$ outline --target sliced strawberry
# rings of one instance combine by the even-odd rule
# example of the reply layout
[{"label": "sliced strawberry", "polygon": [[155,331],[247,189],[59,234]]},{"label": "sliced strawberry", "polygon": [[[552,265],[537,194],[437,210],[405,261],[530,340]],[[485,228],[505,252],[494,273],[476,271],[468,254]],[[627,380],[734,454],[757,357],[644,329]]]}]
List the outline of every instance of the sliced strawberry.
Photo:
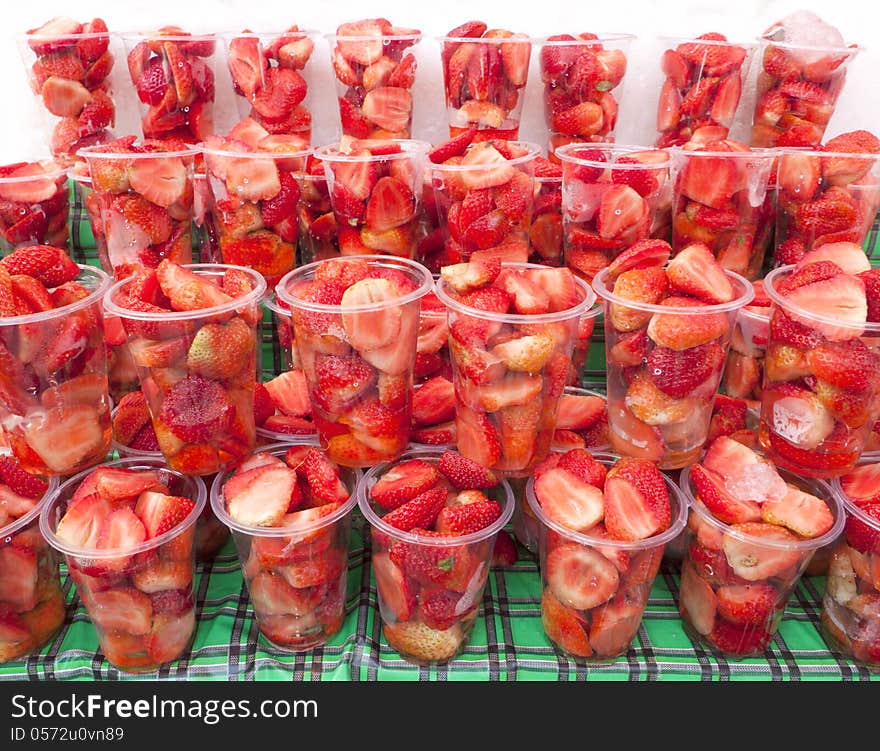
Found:
[{"label": "sliced strawberry", "polygon": [[412,418],[415,425],[436,425],[454,419],[455,413],[455,397],[453,384],[442,376],[435,376],[424,383],[413,393],[412,404]]},{"label": "sliced strawberry", "polygon": [[40,499],[49,490],[49,484],[43,478],[25,471],[14,457],[0,457],[0,478],[14,493],[29,499]]},{"label": "sliced strawberry", "polygon": [[373,500],[388,511],[392,510],[402,505],[432,488],[438,481],[439,475],[435,466],[428,462],[417,459],[412,459],[395,465],[392,469],[383,474],[370,490],[370,494]]},{"label": "sliced strawberry", "polygon": [[619,656],[627,651],[639,628],[647,598],[638,586],[620,590],[613,599],[593,611],[589,636],[591,644],[596,654],[605,658]]},{"label": "sliced strawberry", "polygon": [[284,465],[272,464],[237,472],[226,483],[223,490],[228,512],[235,521],[247,526],[276,526],[287,512],[291,502],[292,495],[298,492],[295,472]]},{"label": "sliced strawberry", "polygon": [[571,430],[575,431],[588,430],[597,423],[605,412],[605,400],[599,396],[565,393],[560,399],[557,417],[556,428],[560,430]]},{"label": "sliced strawberry", "polygon": [[39,577],[37,555],[35,551],[12,544],[6,544],[0,548],[0,601],[7,603],[14,609],[20,611],[30,610],[37,605]]},{"label": "sliced strawberry", "polygon": [[828,504],[822,499],[801,490],[795,486],[789,484],[788,491],[782,498],[769,500],[761,505],[761,517],[763,521],[784,526],[803,538],[816,538],[828,532],[834,526],[834,518]]},{"label": "sliced strawberry", "polygon": [[168,495],[160,492],[147,491],[141,494],[135,507],[135,512],[141,520],[150,539],[157,537],[169,531],[183,522],[189,515],[195,506],[194,502],[188,498]]},{"label": "sliced strawberry", "polygon": [[607,239],[618,238],[625,232],[643,222],[648,217],[648,207],[644,200],[637,192],[627,185],[616,185],[603,193],[598,210],[597,229],[600,236]]},{"label": "sliced strawberry", "polygon": [[712,514],[722,521],[732,524],[759,521],[761,517],[761,508],[754,500],[740,500],[726,491],[721,480],[712,472],[699,465],[694,465],[691,470],[691,476],[700,500]]},{"label": "sliced strawberry", "polygon": [[[874,462],[859,465],[840,479],[841,488],[848,498],[858,505],[880,501],[880,463]],[[2,474],[2,465],[0,465],[0,474]],[[8,482],[3,474],[4,481]]]},{"label": "sliced strawberry", "polygon": [[493,550],[492,567],[511,567],[516,563],[518,556],[516,545],[512,537],[504,530],[499,530]]},{"label": "sliced strawberry", "polygon": [[437,467],[456,489],[461,490],[484,489],[495,487],[498,483],[498,478],[492,471],[472,460],[453,451],[445,451],[439,458]]},{"label": "sliced strawberry", "polygon": [[362,110],[365,117],[379,127],[389,132],[396,133],[407,130],[412,116],[412,96],[408,90],[400,87],[384,86],[367,92],[362,105]]},{"label": "sliced strawberry", "polygon": [[562,544],[549,551],[546,558],[546,575],[549,588],[562,605],[578,610],[587,610],[602,604],[613,596],[617,588],[619,577],[616,567],[600,553],[578,544]]},{"label": "sliced strawberry", "polygon": [[288,371],[265,383],[266,388],[274,406],[285,415],[292,417],[306,417],[311,415],[311,409],[308,391],[308,386],[304,373],[299,370]]},{"label": "sliced strawberry", "polygon": [[713,630],[716,619],[717,605],[716,595],[711,586],[696,573],[688,561],[683,565],[680,586],[679,609],[683,618],[700,634],[707,635]]},{"label": "sliced strawberry", "polygon": [[628,458],[619,460],[609,472],[605,482],[605,525],[610,535],[616,539],[629,540],[645,539],[666,529],[671,522],[671,510],[668,491],[663,476],[652,462],[642,459]]},{"label": "sliced strawberry", "polygon": [[384,609],[389,611],[396,621],[408,621],[416,607],[416,595],[411,584],[409,584],[400,568],[391,561],[387,552],[374,553],[372,560],[373,568],[380,600]]},{"label": "sliced strawberry", "polygon": [[414,498],[399,506],[383,517],[383,521],[398,529],[407,531],[417,528],[427,529],[432,526],[445,503],[447,496],[446,488],[441,487],[435,487],[418,495]]},{"label": "sliced strawberry", "polygon": [[720,615],[732,622],[744,625],[762,626],[769,627],[775,609],[780,599],[780,595],[772,585],[764,583],[729,585],[720,587],[717,592],[718,611]]},{"label": "sliced strawberry", "polygon": [[765,629],[752,626],[744,626],[736,624],[724,619],[718,619],[712,631],[707,637],[720,651],[735,655],[748,655],[763,652],[767,647],[773,635]]},{"label": "sliced strawberry", "polygon": [[[487,499],[455,506],[447,506],[441,509],[435,524],[436,531],[443,535],[450,536],[460,536],[475,533],[491,525],[501,516],[502,510],[501,506],[495,501]],[[464,491],[465,493],[479,491]],[[459,494],[460,501],[463,494]]]},{"label": "sliced strawberry", "polygon": [[683,293],[691,295],[710,304],[728,303],[736,297],[733,287],[722,267],[707,246],[698,243],[690,245],[678,252],[666,268],[667,275],[672,286]]},{"label": "sliced strawberry", "polygon": [[93,592],[91,596],[92,606],[89,611],[90,618],[105,632],[122,632],[135,635],[149,634],[152,620],[152,604],[149,596],[129,587],[120,587],[100,592]]},{"label": "sliced strawberry", "polygon": [[788,490],[784,481],[779,475],[772,463],[747,447],[727,437],[719,437],[708,449],[702,463],[704,468],[711,471],[723,484],[724,489],[736,499],[761,503],[771,500],[777,500],[785,496]]},{"label": "sliced strawberry", "polygon": [[366,210],[366,222],[368,227],[374,231],[381,232],[406,224],[414,217],[416,205],[414,197],[409,187],[394,177],[388,176],[380,179],[373,188]]},{"label": "sliced strawberry", "polygon": [[747,536],[746,540],[739,539],[730,534],[725,534],[723,538],[723,550],[734,573],[749,582],[759,581],[784,574],[790,569],[800,564],[803,554],[796,549],[772,548],[762,544],[760,540],[765,539],[779,543],[796,543],[799,538],[787,530],[779,526],[762,522],[750,522],[732,525],[731,529]]},{"label": "sliced strawberry", "polygon": [[189,179],[186,167],[182,159],[178,157],[162,157],[137,159],[129,170],[129,180],[132,188],[145,198],[158,205],[167,208],[181,200],[186,192]]},{"label": "sliced strawberry", "polygon": [[226,294],[214,283],[177,264],[165,259],[159,265],[156,270],[157,278],[163,293],[169,298],[174,309],[179,311],[196,310],[222,305],[230,302],[234,299]]},{"label": "sliced strawberry", "polygon": [[542,594],[541,610],[543,627],[548,638],[562,650],[576,656],[587,657],[592,656],[593,651],[584,628],[585,624],[576,612],[562,604],[553,593],[550,588],[545,588]]},{"label": "sliced strawberry", "polygon": [[583,480],[568,470],[558,467],[541,474],[535,481],[535,494],[548,517],[567,528],[585,533],[602,520],[604,513],[604,502],[602,490]]}]

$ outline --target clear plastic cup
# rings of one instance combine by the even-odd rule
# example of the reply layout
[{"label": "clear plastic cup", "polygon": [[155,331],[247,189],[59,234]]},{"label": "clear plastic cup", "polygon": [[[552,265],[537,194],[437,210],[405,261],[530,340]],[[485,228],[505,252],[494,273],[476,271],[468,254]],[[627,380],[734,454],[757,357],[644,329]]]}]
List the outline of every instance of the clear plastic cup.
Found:
[{"label": "clear plastic cup", "polygon": [[[227,512],[224,497],[224,485],[232,473],[228,471],[218,474],[211,487],[211,506],[217,518],[231,530],[241,564],[244,581],[249,593],[257,625],[264,638],[276,649],[293,652],[309,650],[321,645],[341,628],[345,615],[346,588],[352,511],[357,501],[356,489],[360,475],[358,470],[342,470],[342,480],[351,496],[330,512],[313,520],[296,522],[293,526],[251,527],[235,521]],[[265,446],[262,450],[282,459],[292,443]]]},{"label": "clear plastic cup", "polygon": [[[795,147],[817,147],[822,142],[827,125],[835,110],[836,104],[844,85],[848,66],[859,51],[858,46],[830,47],[810,47],[763,39],[759,50],[760,68],[757,78],[755,107],[752,120],[751,145],[758,147],[790,146]],[[780,102],[788,105],[780,107]]]},{"label": "clear plastic cup", "polygon": [[313,61],[314,43],[319,33],[312,30],[300,30],[295,26],[286,31],[255,32],[245,31],[221,35],[226,51],[226,63],[232,82],[236,108],[240,118],[253,118],[272,134],[299,137],[307,148],[311,142],[314,72],[316,65]]},{"label": "clear plastic cup", "polygon": [[22,162],[0,168],[0,254],[6,255],[19,247],[40,244],[52,245],[67,250],[68,235],[69,198],[66,169],[57,162],[47,161]]},{"label": "clear plastic cup", "polygon": [[601,303],[597,303],[582,315],[579,321],[577,336],[572,359],[572,367],[569,374],[568,385],[579,385],[586,375],[589,353],[597,317],[603,313],[603,307]]},{"label": "clear plastic cup", "polygon": [[[250,269],[213,264],[195,264],[184,267],[201,276],[219,280],[229,268],[239,269],[247,275],[253,288],[250,292],[222,305],[191,311],[138,312],[123,307],[132,279],[122,280],[109,289],[104,299],[105,311],[122,319],[143,391],[147,400],[160,447],[171,469],[195,475],[208,475],[222,470],[249,456],[255,445],[253,401],[258,345],[256,330],[261,313],[259,305],[267,286],[260,274]],[[188,354],[193,342],[211,339],[234,331],[236,341],[248,343],[237,356],[207,367],[188,362]]]},{"label": "clear plastic cup", "polygon": [[[875,671],[880,669],[880,613],[876,607],[880,599],[880,523],[876,511],[877,501],[871,498],[866,499],[849,497],[841,485],[841,480],[836,478],[831,483],[832,489],[842,504],[846,521],[843,533],[831,553],[822,605],[821,620],[823,634],[833,649]],[[876,463],[876,459],[867,460],[863,458],[859,466]],[[872,514],[867,513],[869,505]]]},{"label": "clear plastic cup", "polygon": [[[277,298],[291,308],[293,329],[302,367],[308,383],[313,416],[322,446],[332,461],[343,466],[363,467],[396,458],[406,449],[410,431],[413,371],[418,337],[420,299],[433,288],[433,280],[427,269],[412,260],[389,256],[368,255],[361,258],[373,271],[404,279],[411,292],[392,283],[364,285],[360,282],[363,294],[353,295],[357,299],[378,296],[380,301],[345,305],[309,301],[320,285],[314,285],[316,272],[343,266],[347,259],[330,259],[303,266],[287,274],[276,287]],[[360,375],[350,383],[350,392],[318,377],[325,364],[329,366],[343,365]]]},{"label": "clear plastic cup", "polygon": [[288,304],[279,300],[275,292],[271,292],[263,300],[263,306],[270,311],[275,333],[280,347],[281,363],[282,372],[301,368],[301,363],[293,333],[292,314]]},{"label": "clear plastic cup", "polygon": [[[511,142],[509,154],[520,154],[508,158],[495,147],[499,144],[471,144],[462,162],[441,164],[429,163],[428,168],[434,191],[435,210],[446,237],[444,254],[446,265],[469,260],[473,253],[497,256],[504,262],[526,262],[530,253],[529,234],[534,196],[534,160],[541,153],[538,144],[526,142]],[[501,208],[495,202],[485,205],[485,213],[462,226],[460,219],[464,202],[479,205],[476,200],[484,195],[487,188],[494,189],[496,194],[507,193],[522,198]]]},{"label": "clear plastic cup", "polygon": [[[567,528],[547,516],[535,494],[533,477],[525,487],[528,507],[537,522],[542,580],[542,617],[545,633],[558,649],[596,664],[609,663],[627,652],[641,624],[643,614],[666,547],[685,527],[689,505],[673,481],[664,476],[671,507],[671,524],[662,533],[632,543],[577,532]],[[612,467],[617,459],[613,454],[594,455],[606,467]]]},{"label": "clear plastic cup", "polygon": [[[845,518],[842,506],[826,482],[802,477],[780,468],[780,474],[786,482],[826,501],[834,517],[834,525],[824,535],[811,539],[798,538],[783,528],[763,523],[728,525],[714,517],[697,498],[688,466],[680,474],[680,487],[688,502],[690,509],[686,538],[687,549],[682,564],[679,605],[685,629],[691,639],[713,648],[730,657],[747,657],[763,653],[775,636],[787,603],[815,552],[837,538],[843,529]],[[782,530],[775,536],[758,536],[753,530],[758,527]],[[731,607],[738,602],[761,602],[755,609]]]},{"label": "clear plastic cup", "polygon": [[301,263],[305,264],[339,256],[338,231],[336,216],[333,211],[327,180],[322,163],[311,156],[307,169],[302,175],[302,187],[298,210],[300,230],[300,253]]},{"label": "clear plastic cup", "polygon": [[868,153],[844,153],[790,149],[779,154],[776,173],[775,266],[798,262],[805,253],[823,246],[844,243],[862,246],[874,222],[880,203],[880,155]]},{"label": "clear plastic cup", "polygon": [[[659,463],[660,469],[676,469],[694,463],[707,438],[715,394],[721,381],[723,367],[738,311],[753,299],[754,289],[748,281],[733,272],[725,271],[733,286],[736,299],[724,304],[691,306],[654,305],[632,301],[615,294],[608,288],[607,270],[602,270],[593,279],[593,288],[605,304],[605,337],[607,372],[609,437],[613,448],[618,454],[643,458]],[[677,370],[688,369],[704,373],[704,379],[680,397],[669,396],[655,385],[653,378],[662,374],[652,362],[651,354],[658,349],[673,364],[667,367]],[[631,360],[626,342],[643,330],[647,330],[645,357]],[[623,354],[615,348],[624,341]]]},{"label": "clear plastic cup", "polygon": [[660,229],[668,224],[668,216],[672,202],[672,180],[673,158],[669,152],[629,146],[602,144],[572,144],[558,148],[555,153],[563,168],[562,196],[565,264],[576,274],[588,282],[618,255],[632,245],[651,236],[661,237]]},{"label": "clear plastic cup", "polygon": [[[762,394],[759,439],[763,449],[774,463],[804,476],[830,478],[845,474],[854,467],[880,414],[880,382],[877,371],[878,354],[872,351],[880,333],[880,324],[871,322],[859,325],[817,314],[793,302],[778,292],[778,284],[792,273],[794,266],[783,266],[768,274],[764,281],[764,288],[773,303],[771,315]],[[813,357],[820,363],[828,352],[851,364],[841,387],[814,377]],[[818,355],[809,356],[818,349]]]},{"label": "clear plastic cup", "polygon": [[675,181],[673,200],[672,242],[673,254],[693,243],[701,243],[707,246],[723,268],[733,271],[751,280],[759,277],[772,233],[774,212],[771,185],[776,156],[772,151],[727,151],[679,150],[676,155],[680,162]]},{"label": "clear plastic cup", "polygon": [[298,204],[301,191],[301,174],[310,150],[273,152],[236,151],[202,147],[212,199],[208,211],[208,221],[213,225],[209,237],[216,242],[211,254],[222,263],[248,267],[262,274],[270,288],[295,266],[299,232]]},{"label": "clear plastic cup", "polygon": [[119,102],[111,76],[118,54],[117,45],[102,20],[96,19],[73,33],[29,33],[16,38],[30,88],[37,99],[45,129],[45,140],[50,146],[52,154],[66,163],[71,162],[79,148],[112,140]]},{"label": "clear plastic cup", "polygon": [[189,498],[195,505],[186,518],[169,530],[130,549],[89,549],[70,546],[56,536],[55,531],[76,491],[91,472],[83,472],[65,481],[44,505],[40,515],[40,530],[50,545],[64,555],[70,576],[95,628],[102,651],[109,662],[121,670],[136,672],[148,672],[179,658],[189,645],[196,626],[194,579],[194,527],[206,503],[207,492],[202,479],[168,469],[162,459],[128,458],[107,463],[102,466],[134,470],[155,470],[172,495]]},{"label": "clear plastic cup", "polygon": [[532,40],[526,35],[500,31],[496,37],[440,37],[445,91],[450,137],[455,137],[470,129],[476,129],[476,141],[486,141],[495,139],[516,140],[518,136],[530,60]]},{"label": "clear plastic cup", "polygon": [[106,258],[98,257],[106,271],[121,280],[143,268],[155,268],[165,258],[182,265],[192,261],[192,229],[194,213],[194,165],[197,149],[142,152],[104,152],[99,146],[81,150],[76,154],[87,161],[96,203],[99,208],[106,242]]},{"label": "clear plastic cup", "polygon": [[0,609],[3,627],[0,636],[0,664],[22,658],[43,646],[60,628],[65,618],[65,603],[60,584],[57,554],[40,533],[38,520],[41,509],[57,488],[58,477],[48,478],[49,488],[41,500],[28,512],[0,528]]},{"label": "clear plastic cup", "polygon": [[414,382],[419,384],[441,374],[451,380],[451,371],[448,341],[449,332],[446,307],[432,291],[422,299],[419,320],[419,334],[417,342],[417,353],[414,371]]},{"label": "clear plastic cup", "polygon": [[657,117],[657,147],[681,146],[687,143],[726,139],[735,118],[747,80],[756,44],[733,42],[715,39],[660,37],[661,42],[666,48],[661,58],[660,66],[664,77],[658,100]]},{"label": "clear plastic cup", "polygon": [[731,338],[721,388],[726,395],[735,398],[746,399],[753,403],[760,401],[769,333],[770,307],[751,306],[740,308]]},{"label": "clear plastic cup", "polygon": [[209,262],[215,263],[219,260],[214,256],[213,247],[219,246],[219,239],[214,238],[211,233],[212,229],[208,220],[209,211],[212,207],[213,201],[207,175],[203,171],[194,173],[193,184],[194,191],[193,202],[193,222],[196,235],[196,243],[198,250],[197,262]]},{"label": "clear plastic cup", "polygon": [[[596,296],[582,280],[575,279],[579,301],[570,308],[552,313],[526,315],[485,311],[463,304],[442,277],[436,287],[436,295],[447,306],[450,331],[449,344],[456,398],[456,431],[459,451],[465,456],[506,476],[525,476],[546,457],[552,442],[559,400],[568,377],[581,318],[593,305]],[[489,339],[505,332],[552,339],[552,346],[539,369],[527,372],[510,370],[490,351]],[[501,267],[518,271],[544,268],[538,265],[503,263]],[[457,326],[462,332],[462,338],[455,337]]]},{"label": "clear plastic cup", "polygon": [[214,132],[215,73],[217,40],[214,34],[192,35],[177,27],[165,27],[156,31],[124,33],[120,35],[125,47],[130,78],[141,112],[141,130],[144,138],[167,139],[178,139],[188,143],[198,143]]},{"label": "clear plastic cup", "polygon": [[620,100],[623,95],[629,49],[636,36],[629,34],[584,34],[577,37],[558,35],[554,38],[540,40],[540,70],[544,88],[543,99],[546,126],[549,132],[548,154],[552,160],[555,149],[568,143],[613,142]]},{"label": "clear plastic cup", "polygon": [[411,140],[397,140],[389,144],[390,154],[383,147],[378,154],[359,148],[348,154],[340,150],[340,145],[327,145],[316,150],[315,157],[323,163],[332,206],[336,220],[338,245],[341,255],[371,255],[381,253],[404,258],[414,258],[419,239],[420,219],[420,200],[424,175],[424,160],[429,144]]},{"label": "clear plastic cup", "polygon": [[[408,662],[425,665],[449,662],[464,649],[478,616],[479,606],[488,577],[497,534],[509,521],[513,513],[514,501],[507,481],[502,479],[496,487],[486,491],[487,496],[502,505],[502,512],[497,520],[482,530],[463,536],[434,536],[402,531],[383,521],[370,496],[370,490],[382,474],[392,469],[397,461],[372,467],[362,478],[358,487],[358,506],[370,525],[372,536],[372,564],[377,588],[379,611],[386,640]],[[435,449],[407,451],[398,461],[417,459],[436,464],[442,452]],[[437,616],[428,598],[455,600],[452,617]]]},{"label": "clear plastic cup", "polygon": [[326,35],[331,50],[331,61],[335,79],[342,134],[360,139],[410,139],[414,103],[411,91],[416,77],[417,61],[411,49],[420,42],[422,35],[418,30],[399,30],[402,32],[372,36]]},{"label": "clear plastic cup", "polygon": [[562,177],[535,177],[535,195],[529,232],[530,250],[529,261],[536,263],[541,263],[548,266],[560,266],[564,263],[563,248]]},{"label": "clear plastic cup", "polygon": [[68,475],[99,463],[107,454],[111,437],[106,348],[104,337],[101,301],[112,280],[100,269],[80,265],[80,272],[75,281],[90,291],[89,296],[63,307],[28,315],[0,318],[0,342],[6,355],[0,382],[4,396],[0,401],[0,423],[15,456],[28,472],[50,475]]}]

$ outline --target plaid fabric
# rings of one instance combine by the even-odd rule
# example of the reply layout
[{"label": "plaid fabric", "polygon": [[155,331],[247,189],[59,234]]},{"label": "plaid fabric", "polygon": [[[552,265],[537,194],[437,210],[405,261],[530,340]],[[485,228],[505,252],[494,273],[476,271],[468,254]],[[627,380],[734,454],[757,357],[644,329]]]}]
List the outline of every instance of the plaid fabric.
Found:
[{"label": "plaid fabric", "polygon": [[[828,649],[818,629],[824,578],[804,577],[790,600],[776,638],[762,657],[733,661],[690,639],[683,629],[677,610],[678,562],[668,555],[656,580],[636,640],[626,655],[608,665],[596,666],[560,654],[545,637],[540,620],[541,583],[536,560],[521,547],[521,560],[512,568],[492,570],[473,633],[462,655],[447,665],[428,668],[408,664],[383,640],[364,518],[355,512],[349,558],[347,616],[342,629],[324,646],[303,654],[284,654],[260,639],[232,541],[228,541],[215,561],[197,568],[197,629],[193,645],[183,658],[155,673],[138,676],[118,672],[104,660],[86,612],[62,566],[63,587],[69,607],[64,628],[36,655],[0,666],[0,679],[103,680],[107,679],[372,681],[379,680],[571,681],[576,680],[876,680],[880,678]],[[604,350],[601,326],[597,326],[585,380],[594,386],[604,383]],[[270,323],[263,330],[264,367],[267,376],[280,371],[281,354]],[[73,221],[74,256],[81,262],[94,262],[94,251],[82,248],[92,240],[86,221]],[[869,236],[872,260],[876,263],[877,224]],[[81,220],[85,212],[77,196],[73,204],[74,218]]]}]

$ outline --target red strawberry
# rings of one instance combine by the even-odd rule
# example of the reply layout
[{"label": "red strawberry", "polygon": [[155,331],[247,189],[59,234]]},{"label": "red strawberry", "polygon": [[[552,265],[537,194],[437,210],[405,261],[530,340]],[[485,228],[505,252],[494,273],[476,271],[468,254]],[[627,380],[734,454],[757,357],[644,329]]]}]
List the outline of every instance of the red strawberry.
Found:
[{"label": "red strawberry", "polygon": [[310,449],[305,455],[297,472],[305,478],[312,493],[316,498],[326,504],[346,502],[350,495],[340,478],[338,469],[319,449]]},{"label": "red strawberry", "polygon": [[435,425],[455,419],[455,398],[453,384],[442,376],[435,376],[424,383],[413,393],[412,404],[412,415],[413,423],[417,425]]},{"label": "red strawberry", "polygon": [[542,508],[549,518],[574,531],[587,532],[603,519],[604,509],[603,495],[600,488],[582,479],[571,471],[561,468],[561,461],[559,466],[542,472],[535,481],[535,494]]},{"label": "red strawberry", "polygon": [[615,539],[630,540],[644,539],[665,530],[671,522],[671,510],[668,493],[663,476],[654,464],[644,459],[625,458],[618,461],[609,472],[605,484],[605,525],[610,535]]},{"label": "red strawberry", "polygon": [[504,530],[499,530],[493,550],[493,554],[492,567],[511,567],[516,563],[518,556],[516,545],[512,537]]},{"label": "red strawberry", "polygon": [[462,505],[448,506],[441,509],[436,521],[436,531],[445,536],[463,536],[479,531],[491,525],[500,517],[502,510],[501,506],[496,502],[491,500],[479,500],[475,502]]},{"label": "red strawberry", "polygon": [[0,459],[0,479],[16,494],[32,499],[41,499],[50,486],[43,478],[25,471],[15,458],[5,456]]},{"label": "red strawberry", "polygon": [[541,607],[543,627],[548,638],[561,649],[566,652],[577,656],[586,657],[592,656],[593,651],[584,627],[586,625],[575,611],[562,604],[553,593],[549,587],[543,591]]},{"label": "red strawberry", "polygon": [[147,491],[141,494],[135,507],[135,512],[142,521],[149,539],[157,537],[172,529],[184,521],[196,505],[190,498],[173,496],[158,492]]},{"label": "red strawberry", "polygon": [[762,652],[766,649],[773,637],[766,629],[750,626],[741,626],[724,619],[718,618],[714,627],[707,637],[717,648],[723,652],[735,655],[745,655]]},{"label": "red strawberry", "polygon": [[279,171],[280,190],[274,197],[260,201],[260,213],[263,223],[268,226],[277,225],[287,218],[294,216],[300,197],[299,183],[289,171]]},{"label": "red strawberry", "polygon": [[680,251],[670,262],[665,269],[670,282],[674,288],[710,304],[728,303],[736,297],[732,284],[708,247],[698,243],[688,246]]},{"label": "red strawberry", "polygon": [[448,629],[466,613],[456,613],[457,607],[462,595],[446,590],[441,590],[421,594],[419,606],[419,612],[425,624],[432,629],[443,630]]},{"label": "red strawberry", "polygon": [[438,481],[439,475],[434,465],[428,462],[417,459],[412,459],[396,465],[382,475],[370,490],[370,496],[374,501],[387,510],[392,510],[411,500],[432,488]]},{"label": "red strawberry", "polygon": [[606,409],[605,400],[599,396],[564,393],[560,399],[556,425],[557,430],[570,430],[575,431],[588,430],[600,420]]},{"label": "red strawberry", "polygon": [[431,162],[435,164],[442,164],[452,157],[461,156],[464,154],[476,135],[476,128],[469,128],[450,140],[433,147],[428,153],[428,157]]},{"label": "red strawberry", "polygon": [[617,590],[619,575],[617,569],[605,556],[593,549],[575,543],[566,543],[555,547],[547,553],[545,574],[550,589],[561,604],[576,610],[588,610],[600,605],[610,599]]},{"label": "red strawberry", "polygon": [[666,394],[677,399],[684,398],[697,387],[720,372],[724,362],[724,352],[717,340],[701,345],[679,351],[658,346],[654,347],[647,359],[647,373],[655,385]]},{"label": "red strawberry", "polygon": [[366,210],[366,223],[369,228],[377,232],[383,232],[405,224],[411,220],[415,213],[415,200],[408,186],[396,178],[389,176],[380,179],[373,188]]},{"label": "red strawberry", "polygon": [[865,503],[880,502],[880,463],[869,463],[859,465],[840,479],[841,488],[848,498],[860,506]]},{"label": "red strawberry", "polygon": [[584,482],[601,490],[604,486],[607,473],[605,465],[598,461],[588,452],[582,449],[573,449],[562,455],[559,461],[558,468],[566,470]]},{"label": "red strawberry", "polygon": [[844,530],[847,542],[852,548],[861,553],[875,553],[880,547],[880,502],[869,501],[859,504],[859,510],[870,518],[874,523],[867,523],[853,514],[848,513]]},{"label": "red strawberry", "polygon": [[235,414],[224,389],[220,384],[197,375],[190,375],[173,385],[166,394],[159,411],[158,418],[176,435],[183,440],[193,443],[205,442],[228,426]]},{"label": "red strawberry", "polygon": [[437,487],[422,493],[385,515],[382,520],[395,528],[407,531],[417,528],[431,528],[445,503],[447,495],[445,488]]},{"label": "red strawberry", "polygon": [[751,500],[740,500],[726,491],[720,479],[711,472],[698,465],[694,465],[690,473],[699,498],[709,511],[720,520],[730,524],[758,521],[761,515],[760,508],[756,502]]},{"label": "red strawberry", "polygon": [[622,273],[635,269],[643,269],[653,267],[664,267],[670,259],[671,248],[666,241],[654,239],[644,239],[632,245],[622,252],[608,265],[608,278],[614,280]]}]

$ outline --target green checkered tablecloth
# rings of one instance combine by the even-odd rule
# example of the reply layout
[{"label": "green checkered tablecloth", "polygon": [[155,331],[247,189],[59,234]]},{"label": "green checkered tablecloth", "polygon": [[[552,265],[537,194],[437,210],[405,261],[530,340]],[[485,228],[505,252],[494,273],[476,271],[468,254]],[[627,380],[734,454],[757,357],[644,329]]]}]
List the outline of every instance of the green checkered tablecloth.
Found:
[{"label": "green checkered tablecloth", "polygon": [[[829,650],[818,630],[824,580],[820,577],[804,577],[789,602],[776,639],[762,657],[733,662],[691,641],[683,629],[677,612],[678,561],[666,559],[657,578],[637,638],[626,655],[609,665],[595,667],[558,653],[543,634],[540,617],[540,578],[536,560],[522,548],[516,566],[492,570],[473,633],[464,653],[446,666],[427,668],[407,664],[382,638],[375,583],[371,575],[368,535],[363,518],[356,511],[349,557],[347,615],[342,630],[324,646],[303,654],[285,654],[268,645],[259,635],[231,539],[213,562],[197,568],[197,629],[193,645],[184,657],[155,673],[139,676],[121,673],[104,660],[92,625],[64,570],[62,582],[69,609],[65,625],[52,642],[26,660],[0,665],[0,680],[41,679],[90,681],[112,679],[366,681],[381,680],[502,681],[525,680],[563,681],[582,680],[876,680],[880,678]],[[75,220],[72,236],[77,261],[94,262],[87,223]],[[264,334],[264,367],[268,374],[278,372],[280,352],[269,328]],[[601,331],[597,331],[587,379],[602,383],[604,376]],[[873,250],[879,233],[876,225],[868,239]],[[82,206],[74,202],[74,219],[82,219]]]}]

